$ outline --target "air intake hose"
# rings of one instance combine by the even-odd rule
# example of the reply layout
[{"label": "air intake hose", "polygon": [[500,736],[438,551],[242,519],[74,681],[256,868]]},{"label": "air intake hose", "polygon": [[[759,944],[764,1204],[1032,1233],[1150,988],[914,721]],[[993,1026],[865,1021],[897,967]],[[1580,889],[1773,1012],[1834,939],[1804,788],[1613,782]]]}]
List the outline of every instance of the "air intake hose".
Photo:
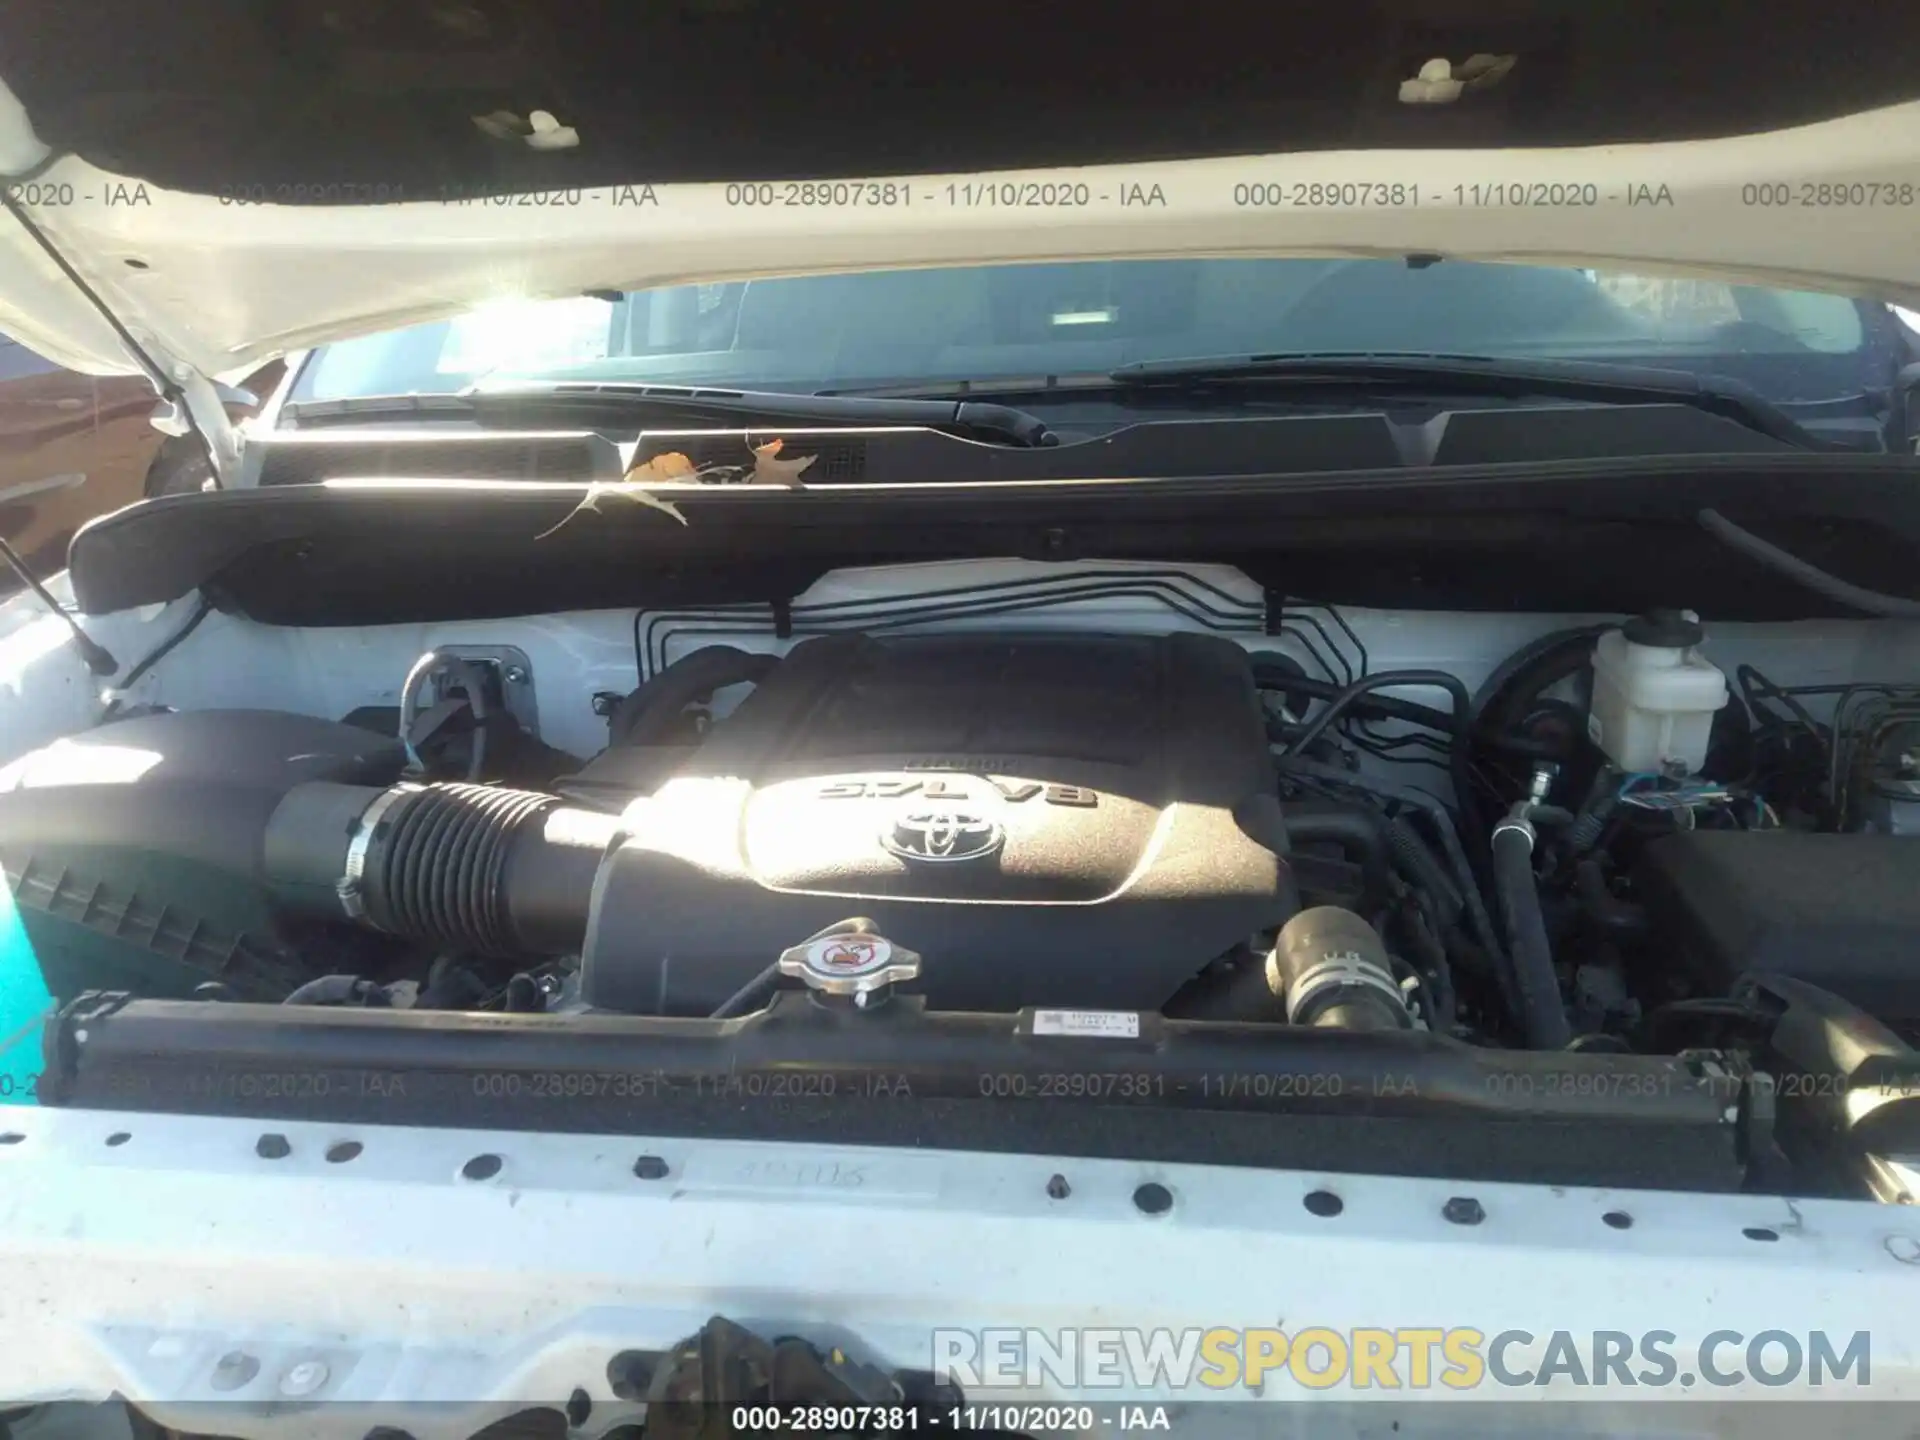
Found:
[{"label": "air intake hose", "polygon": [[498,956],[571,953],[584,942],[593,880],[602,854],[618,829],[620,817],[568,807],[552,794],[469,784],[399,785],[384,790],[319,782],[294,787],[267,824],[265,870],[281,902],[310,914],[342,915],[375,929],[455,950]]}]

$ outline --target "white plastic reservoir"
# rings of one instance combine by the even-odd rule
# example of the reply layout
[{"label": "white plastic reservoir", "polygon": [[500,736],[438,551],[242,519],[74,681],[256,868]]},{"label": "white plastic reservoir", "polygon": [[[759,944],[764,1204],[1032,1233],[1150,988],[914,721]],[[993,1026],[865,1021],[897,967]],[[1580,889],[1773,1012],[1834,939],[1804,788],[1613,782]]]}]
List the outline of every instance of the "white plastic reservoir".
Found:
[{"label": "white plastic reservoir", "polygon": [[1729,702],[1726,674],[1699,653],[1705,632],[1693,612],[1663,611],[1636,618],[1600,637],[1593,656],[1593,685],[1588,734],[1616,766],[1625,771],[1654,772],[1677,766],[1689,774],[1698,772],[1706,760],[1713,715]]}]

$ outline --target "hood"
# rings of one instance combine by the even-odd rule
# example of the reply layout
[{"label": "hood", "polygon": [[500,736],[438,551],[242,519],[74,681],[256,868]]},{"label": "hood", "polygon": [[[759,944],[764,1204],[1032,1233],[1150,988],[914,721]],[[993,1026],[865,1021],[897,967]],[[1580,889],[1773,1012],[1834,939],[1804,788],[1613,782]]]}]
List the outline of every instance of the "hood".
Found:
[{"label": "hood", "polygon": [[180,0],[161,27],[135,0],[16,0],[0,18],[0,173],[9,176],[0,223],[0,329],[77,370],[141,372],[128,340],[173,378],[236,376],[285,351],[511,299],[780,274],[906,266],[1187,255],[1426,256],[1604,268],[1920,301],[1920,6],[1764,3],[1729,10],[1624,0],[1425,0],[1263,7],[1199,0],[1149,32],[1113,8],[974,3],[931,35],[910,7],[737,0],[574,0],[563,8],[500,0],[337,0],[325,6]]}]

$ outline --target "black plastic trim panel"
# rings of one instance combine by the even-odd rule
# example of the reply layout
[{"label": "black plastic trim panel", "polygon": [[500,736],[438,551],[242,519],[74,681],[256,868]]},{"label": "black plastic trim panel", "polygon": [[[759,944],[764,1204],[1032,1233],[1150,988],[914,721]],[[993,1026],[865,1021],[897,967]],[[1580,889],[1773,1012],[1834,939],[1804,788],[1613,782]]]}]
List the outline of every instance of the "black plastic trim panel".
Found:
[{"label": "black plastic trim panel", "polygon": [[368,1124],[908,1145],[1630,1187],[1732,1190],[1743,1181],[1743,1081],[1667,1057],[1561,1055],[1483,1050],[1412,1032],[1366,1035],[1173,1021],[1144,1015],[1138,1041],[1033,1036],[1032,1015],[923,1014],[904,996],[880,1013],[829,1015],[801,994],[739,1021],[437,1014],[139,1000],[96,993],[78,998],[48,1028],[40,1102],[57,1106]]},{"label": "black plastic trim panel", "polygon": [[203,586],[222,606],[268,624],[343,625],[545,613],[576,609],[767,603],[796,596],[819,574],[843,566],[986,556],[1227,562],[1290,593],[1343,604],[1491,610],[1624,611],[1691,605],[1726,619],[1795,619],[1848,613],[1726,550],[1697,527],[1695,511],[1710,505],[1818,565],[1867,586],[1903,594],[1913,587],[1912,538],[1920,538],[1920,464],[1906,457],[1784,455],[1466,467],[1446,472],[1365,471],[1340,474],[951,485],[831,486],[791,491],[758,486],[690,487],[670,492],[687,525],[644,506],[607,501],[543,537],[586,496],[586,485],[355,488],[352,484],[160,497],[89,523],[75,539],[69,559],[77,598],[89,614],[160,602]]}]

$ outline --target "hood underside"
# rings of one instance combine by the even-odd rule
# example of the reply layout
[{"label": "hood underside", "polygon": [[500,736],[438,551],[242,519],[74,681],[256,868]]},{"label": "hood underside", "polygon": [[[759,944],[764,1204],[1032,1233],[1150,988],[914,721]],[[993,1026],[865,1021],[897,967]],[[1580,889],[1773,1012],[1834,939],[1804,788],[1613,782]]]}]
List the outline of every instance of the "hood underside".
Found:
[{"label": "hood underside", "polygon": [[[319,7],[240,0],[182,0],[160,22],[132,0],[17,0],[0,23],[0,172],[15,177],[0,225],[0,328],[74,366],[103,373],[139,368],[46,247],[52,246],[160,362],[219,376],[328,338],[437,317],[495,299],[816,270],[1187,254],[1413,255],[1593,265],[1920,301],[1920,7],[1770,1],[1738,8],[1535,0],[1376,0],[1344,5],[1251,6],[1208,0],[1152,22],[1106,7],[980,2],[933,25],[911,7],[726,0],[538,6],[513,0],[341,0]],[[1460,66],[1473,55],[1502,57],[1495,73],[1436,103],[1408,103],[1405,85],[1435,58]],[[871,186],[789,186],[815,180],[895,182]]]}]

